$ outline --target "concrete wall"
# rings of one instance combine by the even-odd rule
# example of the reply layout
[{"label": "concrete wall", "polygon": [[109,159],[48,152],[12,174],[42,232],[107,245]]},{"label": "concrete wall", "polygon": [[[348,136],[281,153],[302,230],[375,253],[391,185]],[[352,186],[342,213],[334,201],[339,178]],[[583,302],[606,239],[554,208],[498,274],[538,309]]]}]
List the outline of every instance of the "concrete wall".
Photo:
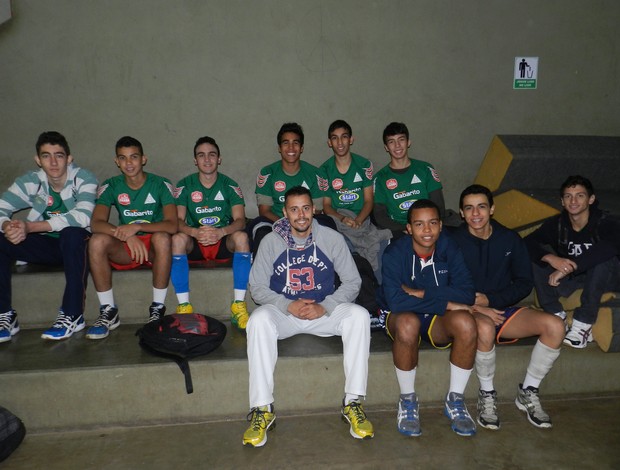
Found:
[{"label": "concrete wall", "polygon": [[[223,171],[239,181],[248,199],[248,215],[255,216],[254,179],[259,168],[277,158],[275,135],[282,122],[296,119],[306,130],[305,159],[318,165],[328,157],[325,130],[332,120],[343,117],[352,124],[356,138],[354,150],[372,159],[378,169],[388,161],[381,142],[381,130],[391,119],[407,122],[413,134],[413,156],[433,162],[442,175],[448,207],[455,207],[460,189],[472,181],[493,135],[501,133],[614,135],[620,127],[618,74],[620,1],[612,0],[424,0],[257,1],[221,0],[15,0],[12,20],[0,26],[0,159],[4,163],[0,176],[0,188],[6,187],[14,176],[31,168],[35,137],[43,130],[59,130],[67,136],[77,161],[103,178],[114,175],[113,144],[120,135],[131,134],[143,141],[151,170],[176,180],[193,170],[191,149],[197,136],[214,135],[223,150]],[[513,62],[518,55],[540,57],[538,90],[512,90]]]}]

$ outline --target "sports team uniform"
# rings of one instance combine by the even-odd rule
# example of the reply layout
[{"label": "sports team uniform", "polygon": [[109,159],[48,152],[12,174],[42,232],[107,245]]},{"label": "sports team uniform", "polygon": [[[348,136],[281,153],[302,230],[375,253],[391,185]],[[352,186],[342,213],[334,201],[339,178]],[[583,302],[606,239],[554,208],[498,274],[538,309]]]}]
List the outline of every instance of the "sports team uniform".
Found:
[{"label": "sports team uniform", "polygon": [[407,224],[407,213],[410,206],[419,199],[428,199],[430,193],[436,190],[442,190],[442,185],[438,173],[431,164],[420,160],[410,159],[411,165],[403,171],[396,171],[390,168],[389,164],[377,172],[374,183],[374,203],[385,205],[391,219],[403,225]]},{"label": "sports team uniform", "polygon": [[[181,179],[177,185],[177,197],[176,202],[178,206],[186,207],[185,223],[191,227],[198,228],[204,226],[210,226],[216,228],[229,226],[233,221],[232,216],[232,207],[238,205],[245,205],[242,190],[236,182],[224,174],[218,173],[217,179],[211,188],[206,188],[200,181],[198,172]],[[196,242],[195,246],[200,250],[204,259],[230,258],[231,255],[220,240],[216,245],[204,247]],[[220,253],[222,244],[225,253]]]},{"label": "sports team uniform", "polygon": [[[132,189],[126,184],[124,175],[120,175],[110,178],[103,183],[99,189],[97,203],[109,207],[113,206],[117,209],[119,217],[119,225],[136,224],[145,224],[163,221],[163,206],[171,204],[175,204],[174,187],[168,179],[146,172],[146,180],[142,187],[136,190]],[[137,233],[149,250],[151,234],[146,234],[142,232]],[[140,265],[133,262],[128,265],[119,265],[111,263],[116,269],[131,269]]]},{"label": "sports team uniform", "polygon": [[336,157],[332,156],[320,166],[320,171],[325,175],[328,184],[326,196],[330,198],[332,207],[336,210],[341,209],[347,209],[359,215],[364,203],[364,189],[373,185],[373,166],[371,162],[365,158],[357,154],[351,153],[352,160],[348,171],[344,174],[340,173],[336,165]]},{"label": "sports team uniform", "polygon": [[[395,314],[409,312],[417,314],[421,321],[420,335],[434,346],[438,346],[432,341],[432,327],[436,317],[444,315],[449,301],[469,305],[473,305],[475,298],[474,283],[460,249],[454,240],[442,232],[437,241],[433,254],[428,259],[423,259],[414,252],[411,237],[403,237],[390,244],[386,249],[383,256],[382,273],[383,280],[378,298],[380,305]],[[401,288],[403,284],[412,289],[424,289],[424,298],[419,298],[408,294]]]},{"label": "sports team uniform", "polygon": [[279,160],[261,169],[257,177],[256,187],[255,191],[258,197],[263,196],[271,199],[272,203],[272,211],[279,217],[283,217],[284,196],[286,191],[296,186],[302,186],[310,190],[315,206],[322,207],[322,199],[327,188],[327,182],[318,168],[304,161],[300,161],[300,169],[296,175],[289,175],[283,171],[281,162]]},{"label": "sports team uniform", "polygon": [[485,240],[470,234],[466,222],[452,233],[454,239],[461,248],[465,261],[472,275],[476,292],[484,293],[489,301],[489,307],[499,310],[503,310],[505,321],[500,325],[496,325],[496,343],[514,342],[518,340],[499,340],[503,330],[509,323],[523,308],[514,305],[530,294],[534,285],[531,263],[525,243],[518,234],[491,219],[492,232],[490,237]]}]

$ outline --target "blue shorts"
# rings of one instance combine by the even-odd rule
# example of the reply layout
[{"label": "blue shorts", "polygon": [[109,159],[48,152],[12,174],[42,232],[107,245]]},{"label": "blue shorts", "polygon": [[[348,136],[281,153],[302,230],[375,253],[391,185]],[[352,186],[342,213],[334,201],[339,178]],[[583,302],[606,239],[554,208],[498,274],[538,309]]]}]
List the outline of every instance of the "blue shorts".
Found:
[{"label": "blue shorts", "polygon": [[496,325],[496,344],[510,344],[519,340],[517,339],[511,339],[503,340],[500,338],[505,328],[510,322],[514,318],[523,310],[526,308],[524,307],[508,307],[504,312],[505,321],[500,325]]}]

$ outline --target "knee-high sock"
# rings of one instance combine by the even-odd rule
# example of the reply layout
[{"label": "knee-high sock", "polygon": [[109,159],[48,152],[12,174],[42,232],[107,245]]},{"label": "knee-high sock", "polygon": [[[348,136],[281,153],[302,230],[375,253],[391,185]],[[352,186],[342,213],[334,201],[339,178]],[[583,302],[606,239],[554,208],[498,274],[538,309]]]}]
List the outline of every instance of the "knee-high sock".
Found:
[{"label": "knee-high sock", "polygon": [[480,383],[480,389],[486,391],[494,391],[494,379],[496,364],[496,351],[494,345],[491,351],[485,352],[477,350],[475,360],[476,373]]},{"label": "knee-high sock", "polygon": [[547,346],[538,340],[535,345],[532,352],[530,362],[527,368],[527,372],[523,384],[524,389],[530,386],[537,388],[539,388],[541,382],[551,369],[555,361],[558,357],[560,353],[560,349],[554,349]]},{"label": "knee-high sock", "polygon": [[233,256],[233,279],[234,295],[235,301],[244,301],[251,267],[251,253],[247,252],[235,252]]},{"label": "knee-high sock", "polygon": [[171,274],[171,280],[179,303],[189,302],[189,267],[187,255],[173,255],[172,259]]}]

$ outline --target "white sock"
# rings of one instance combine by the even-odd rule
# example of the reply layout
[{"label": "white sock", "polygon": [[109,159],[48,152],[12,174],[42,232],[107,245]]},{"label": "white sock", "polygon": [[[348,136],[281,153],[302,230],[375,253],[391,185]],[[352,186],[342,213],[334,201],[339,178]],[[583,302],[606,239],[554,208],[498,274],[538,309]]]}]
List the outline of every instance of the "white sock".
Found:
[{"label": "white sock", "polygon": [[110,289],[110,290],[102,292],[97,292],[98,299],[100,305],[110,305],[114,307],[115,305],[113,291],[113,289]]},{"label": "white sock", "polygon": [[345,406],[349,404],[351,402],[355,400],[359,400],[359,395],[346,393],[345,396],[344,402]]},{"label": "white sock", "polygon": [[475,360],[476,373],[480,383],[480,389],[489,392],[494,390],[494,379],[496,364],[496,351],[494,345],[491,351],[485,352],[477,350]]},{"label": "white sock", "polygon": [[454,392],[459,394],[463,394],[467,384],[470,376],[474,368],[468,370],[460,368],[454,364],[450,363],[450,383],[449,392]]},{"label": "white sock", "polygon": [[185,303],[189,303],[189,292],[185,292],[187,293],[177,293],[177,297],[179,305],[180,304]]},{"label": "white sock", "polygon": [[550,370],[560,353],[560,349],[554,349],[547,346],[538,340],[535,345],[532,352],[530,362],[527,368],[527,372],[523,384],[523,390],[529,386],[536,388],[539,388],[541,382]]},{"label": "white sock", "polygon": [[246,290],[236,289],[234,289],[234,301],[243,301],[245,300]]},{"label": "white sock", "polygon": [[167,287],[163,289],[161,289],[153,287],[153,302],[155,303],[164,304],[165,302],[166,297],[167,293]]},{"label": "white sock", "polygon": [[415,382],[417,367],[412,370],[408,371],[404,371],[399,369],[395,367],[396,374],[400,389],[400,395],[406,395],[415,393]]}]

